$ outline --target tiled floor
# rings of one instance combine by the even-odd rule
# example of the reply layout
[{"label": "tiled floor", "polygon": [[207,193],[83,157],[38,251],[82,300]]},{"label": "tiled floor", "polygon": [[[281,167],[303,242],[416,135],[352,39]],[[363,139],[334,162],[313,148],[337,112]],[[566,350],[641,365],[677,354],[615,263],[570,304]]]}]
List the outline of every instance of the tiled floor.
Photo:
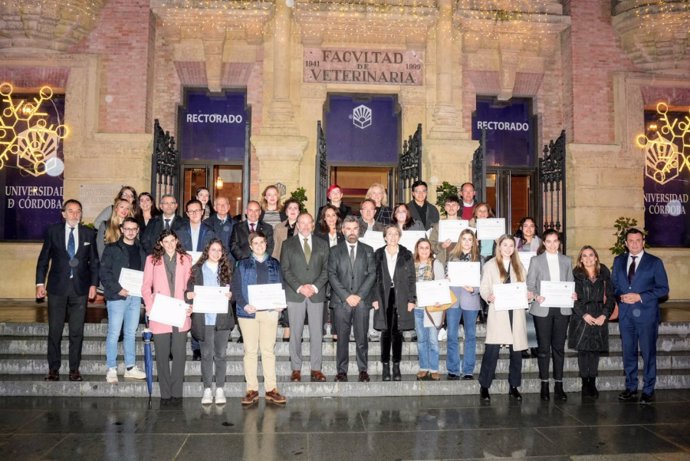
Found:
[{"label": "tiled floor", "polygon": [[572,392],[567,403],[542,403],[535,394],[527,395],[522,403],[511,402],[504,395],[494,395],[490,405],[481,404],[476,396],[411,398],[291,399],[285,408],[266,406],[263,399],[257,407],[245,409],[233,398],[224,406],[202,408],[198,399],[186,399],[180,407],[160,407],[156,400],[149,410],[146,399],[104,398],[0,398],[0,460],[42,459],[184,460],[227,459],[266,460],[280,459],[303,460],[482,459],[502,458],[564,460],[684,460],[690,459],[690,390],[657,391],[657,402],[651,406],[618,402],[615,393],[603,393],[599,400],[582,402],[580,396]]}]

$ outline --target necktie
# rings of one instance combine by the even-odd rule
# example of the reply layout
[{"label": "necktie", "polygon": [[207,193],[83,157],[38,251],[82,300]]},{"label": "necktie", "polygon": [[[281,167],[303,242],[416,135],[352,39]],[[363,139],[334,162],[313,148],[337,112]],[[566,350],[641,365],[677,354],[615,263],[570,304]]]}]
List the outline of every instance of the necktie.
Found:
[{"label": "necktie", "polygon": [[635,265],[635,261],[637,257],[638,256],[631,256],[632,260],[628,270],[628,282],[631,284],[634,277],[636,269]]},{"label": "necktie", "polygon": [[312,251],[308,241],[308,238],[304,238],[304,252],[307,264],[308,262],[309,264],[310,260]]},{"label": "necktie", "polygon": [[[67,250],[69,256],[71,261],[75,256],[76,252],[76,247],[74,235],[74,227],[70,227],[70,234],[68,239]],[[73,269],[70,263],[70,278],[74,277],[73,276]]]},{"label": "necktie", "polygon": [[170,230],[170,221],[172,220],[168,219],[164,219],[165,223],[165,230]]},{"label": "necktie", "polygon": [[250,230],[251,232],[255,232],[255,225],[254,223],[250,223]]},{"label": "necktie", "polygon": [[355,247],[354,245],[350,245],[349,257],[352,269],[354,269],[355,259]]}]

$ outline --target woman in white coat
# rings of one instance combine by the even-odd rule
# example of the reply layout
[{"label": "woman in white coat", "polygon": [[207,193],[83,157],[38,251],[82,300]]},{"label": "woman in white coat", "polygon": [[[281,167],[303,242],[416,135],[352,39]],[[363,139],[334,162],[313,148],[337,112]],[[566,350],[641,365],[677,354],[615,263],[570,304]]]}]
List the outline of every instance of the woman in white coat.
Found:
[{"label": "woman in white coat", "polygon": [[509,394],[511,398],[520,401],[522,397],[518,389],[521,384],[522,351],[527,349],[526,314],[525,309],[505,310],[495,310],[495,303],[494,284],[525,282],[526,272],[520,261],[515,249],[515,241],[512,236],[507,234],[500,237],[497,242],[495,257],[485,263],[481,281],[480,294],[483,299],[489,303],[485,349],[481,365],[479,379],[480,387],[480,396],[483,401],[490,401],[489,389],[493,380],[501,346],[508,346],[510,355],[509,375],[508,379],[510,387]]}]

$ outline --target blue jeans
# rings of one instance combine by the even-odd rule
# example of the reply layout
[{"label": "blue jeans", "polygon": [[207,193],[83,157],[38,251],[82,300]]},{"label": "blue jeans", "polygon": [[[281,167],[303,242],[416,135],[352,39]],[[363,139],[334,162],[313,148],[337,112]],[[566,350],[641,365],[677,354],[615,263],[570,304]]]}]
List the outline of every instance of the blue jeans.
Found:
[{"label": "blue jeans", "polygon": [[467,310],[460,308],[461,315],[464,319],[464,351],[462,363],[462,375],[473,375],[476,359],[476,324],[479,311],[477,310]]},{"label": "blue jeans", "polygon": [[424,321],[425,313],[424,309],[414,309],[415,319],[415,327],[417,335],[417,346],[418,350],[420,371],[426,371],[437,372],[439,368],[439,356],[438,331],[433,327],[424,327]]},{"label": "blue jeans", "polygon": [[108,319],[108,328],[106,340],[106,363],[108,368],[117,368],[118,340],[119,335],[124,323],[123,340],[124,358],[126,367],[130,367],[134,366],[136,362],[135,345],[135,334],[139,323],[141,303],[141,297],[129,296],[126,299],[107,301]]},{"label": "blue jeans", "polygon": [[460,364],[458,340],[458,334],[461,315],[461,309],[458,307],[454,308],[450,308],[446,310],[447,336],[447,373],[459,376],[460,374]]}]

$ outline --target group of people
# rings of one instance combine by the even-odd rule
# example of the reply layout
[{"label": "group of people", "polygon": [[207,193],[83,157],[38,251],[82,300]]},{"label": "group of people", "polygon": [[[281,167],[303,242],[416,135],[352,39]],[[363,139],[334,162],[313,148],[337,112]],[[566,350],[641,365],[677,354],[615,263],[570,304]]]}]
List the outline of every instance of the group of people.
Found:
[{"label": "group of people", "polygon": [[[48,381],[60,380],[60,341],[65,318],[69,323],[69,380],[82,381],[79,369],[86,303],[101,288],[107,303],[106,382],[118,383],[117,355],[118,337],[122,331],[126,380],[147,377],[135,364],[135,337],[142,301],[149,315],[158,295],[173,297],[188,304],[185,323],[176,327],[150,319],[162,405],[182,400],[187,338],[191,330],[193,358],[201,361],[203,404],[225,404],[226,351],[231,329],[238,325],[243,343],[246,392],[241,402],[248,407],[259,400],[258,360],[261,355],[266,401],[281,405],[287,403],[277,386],[274,349],[279,325],[283,327],[283,340],[289,343],[292,382],[302,381],[302,336],[305,323],[310,326],[309,380],[323,383],[321,338],[328,323],[336,343],[336,382],[348,382],[350,335],[354,337],[359,382],[368,382],[368,342],[377,331],[381,345],[382,380],[401,381],[403,331],[415,330],[419,357],[418,380],[440,380],[439,332],[447,332],[447,380],[473,380],[476,366],[476,324],[486,309],[485,349],[479,370],[480,398],[488,402],[501,347],[509,349],[509,396],[520,401],[522,359],[531,351],[537,357],[542,399],[550,400],[550,363],[552,367],[554,399],[567,400],[563,385],[564,345],[577,350],[583,396],[596,397],[599,355],[608,350],[608,320],[618,300],[626,382],[620,400],[636,399],[638,346],[644,361],[644,384],[641,403],[653,401],[656,370],[655,357],[659,318],[658,300],[668,294],[668,282],[662,261],[644,251],[644,233],[634,228],[626,232],[627,253],[615,259],[612,272],[600,263],[596,249],[586,245],[579,252],[574,270],[570,258],[563,255],[558,231],[548,228],[539,238],[534,219],[524,217],[515,236],[506,234],[495,240],[478,240],[473,229],[462,230],[457,241],[439,241],[440,213],[427,199],[427,184],[419,180],[412,185],[412,201],[389,208],[384,185],[371,185],[356,217],[343,200],[343,191],[335,184],[328,189],[328,204],[319,209],[317,219],[300,209],[300,203],[290,198],[282,204],[277,186],[267,186],[260,201],[249,200],[243,216],[231,217],[229,199],[219,196],[211,203],[209,189],[202,188],[185,205],[185,218],[178,216],[175,196],[161,195],[158,210],[151,195],[126,186],[95,221],[97,231],[81,224],[81,203],[68,199],[63,206],[64,223],[51,226],[36,264],[37,299],[49,295]],[[450,262],[479,262],[481,277],[480,286],[450,286],[451,301],[448,305],[420,306],[417,301],[416,283],[447,278]],[[473,184],[462,184],[459,196],[445,197],[444,220],[465,219],[472,223],[493,216],[488,203],[476,203]],[[227,313],[194,313],[195,286],[226,287]],[[573,308],[546,308],[540,285],[546,281],[574,281]],[[282,283],[287,305],[267,310],[250,304],[250,286]],[[527,300],[515,300],[515,309],[496,309],[496,284],[526,282]],[[141,295],[129,292],[119,284],[123,268],[143,272]],[[429,238],[419,238],[412,249],[399,244],[405,230],[427,231]],[[370,232],[382,232],[385,244],[376,250],[360,240]],[[520,251],[537,251],[526,270],[518,256]],[[460,322],[464,328],[462,358],[459,345]]]}]

